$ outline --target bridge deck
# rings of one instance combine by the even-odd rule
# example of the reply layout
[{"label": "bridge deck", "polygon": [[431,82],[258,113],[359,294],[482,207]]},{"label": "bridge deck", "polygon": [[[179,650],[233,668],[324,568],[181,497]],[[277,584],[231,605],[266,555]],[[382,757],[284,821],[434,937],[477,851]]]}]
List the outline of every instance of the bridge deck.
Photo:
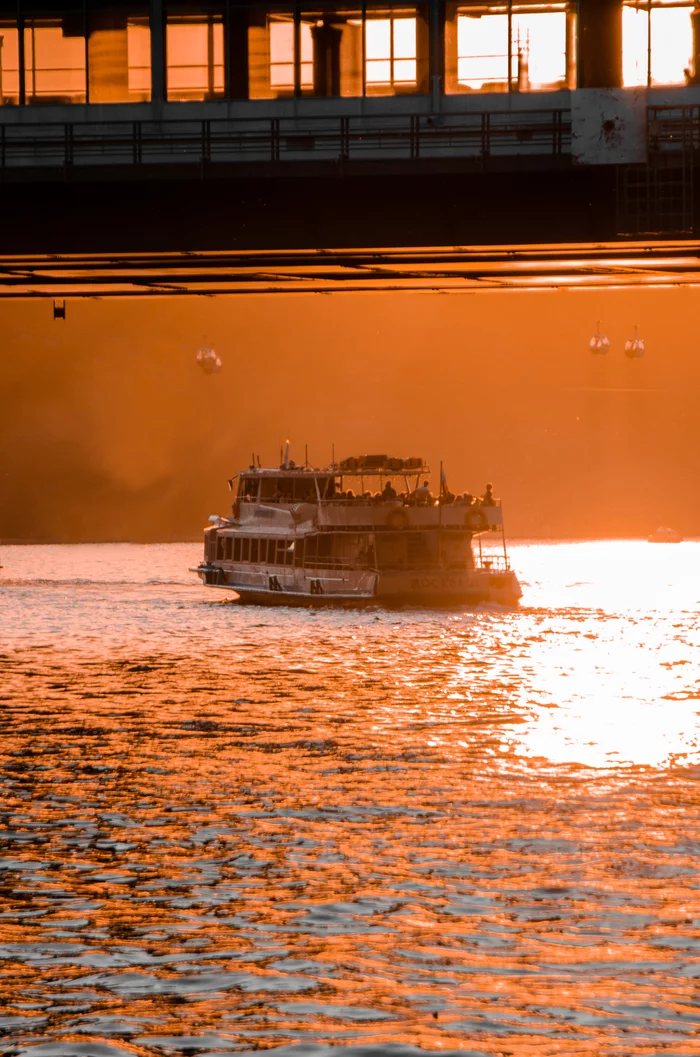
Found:
[{"label": "bridge deck", "polygon": [[661,241],[654,243],[614,243],[481,247],[441,247],[404,249],[256,251],[138,254],[22,256],[0,256],[0,298],[53,298],[312,293],[386,291],[421,292],[459,292],[567,288],[700,285],[700,241]]}]

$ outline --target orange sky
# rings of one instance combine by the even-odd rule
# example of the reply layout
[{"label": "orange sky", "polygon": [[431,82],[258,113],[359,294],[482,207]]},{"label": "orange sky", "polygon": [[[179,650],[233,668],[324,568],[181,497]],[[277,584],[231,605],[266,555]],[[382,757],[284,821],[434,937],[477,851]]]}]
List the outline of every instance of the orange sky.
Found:
[{"label": "orange sky", "polygon": [[[695,330],[700,290],[670,290],[447,295],[327,295],[69,302],[66,322],[53,322],[50,301],[0,303],[4,351],[0,371],[4,410],[0,425],[0,539],[195,539],[210,513],[229,509],[225,479],[249,462],[253,448],[268,465],[277,462],[280,444],[289,436],[293,454],[325,465],[334,442],[337,456],[367,451],[426,456],[436,473],[442,457],[451,489],[480,491],[490,478],[505,501],[507,531],[518,536],[645,535],[659,524],[671,524],[687,535],[700,534],[700,455],[697,399],[700,377]],[[205,335],[224,361],[222,374],[205,378],[193,358]],[[614,345],[607,358],[591,356],[587,342],[600,317]],[[648,344],[642,361],[625,360],[621,346],[636,322]]]}]

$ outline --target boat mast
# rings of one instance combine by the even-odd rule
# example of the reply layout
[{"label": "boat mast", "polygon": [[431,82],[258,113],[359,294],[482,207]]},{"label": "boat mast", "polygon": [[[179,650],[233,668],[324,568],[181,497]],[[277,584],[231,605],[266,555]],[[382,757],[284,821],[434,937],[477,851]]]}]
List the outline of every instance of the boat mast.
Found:
[{"label": "boat mast", "polygon": [[438,535],[438,568],[441,569],[443,564],[442,557],[442,523],[443,491],[443,463],[441,459],[440,464],[440,483],[438,504],[439,512]]}]

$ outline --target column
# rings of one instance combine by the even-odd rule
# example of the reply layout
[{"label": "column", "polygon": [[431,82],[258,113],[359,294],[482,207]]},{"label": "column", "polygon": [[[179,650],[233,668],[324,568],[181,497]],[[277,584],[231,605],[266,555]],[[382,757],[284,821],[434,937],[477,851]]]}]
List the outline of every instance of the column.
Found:
[{"label": "column", "polygon": [[165,89],[165,21],[163,0],[150,0],[149,8],[150,12],[151,64],[151,100],[155,103],[161,103],[165,101],[166,94]]},{"label": "column", "polygon": [[235,99],[249,99],[249,77],[248,73],[249,57],[248,35],[249,29],[248,8],[228,0],[226,12],[226,75],[227,97]]},{"label": "column", "polygon": [[[440,96],[445,90],[445,64],[444,60],[445,52],[444,42],[445,28],[445,5],[444,0],[429,0],[428,31],[429,38],[428,57],[428,86],[418,85],[418,92],[425,92],[428,87],[431,94],[433,108],[437,109]],[[418,22],[418,31],[420,36],[420,16]]]},{"label": "column", "polygon": [[579,0],[578,23],[578,88],[614,88],[622,86],[622,0]]},{"label": "column", "polygon": [[101,12],[96,10],[90,14],[90,24],[88,28],[88,98],[90,103],[105,102],[124,102],[129,100],[128,35],[126,14],[118,12]]},{"label": "column", "polygon": [[700,84],[700,6],[696,6],[692,12],[691,16],[693,47],[690,83],[695,84]]}]

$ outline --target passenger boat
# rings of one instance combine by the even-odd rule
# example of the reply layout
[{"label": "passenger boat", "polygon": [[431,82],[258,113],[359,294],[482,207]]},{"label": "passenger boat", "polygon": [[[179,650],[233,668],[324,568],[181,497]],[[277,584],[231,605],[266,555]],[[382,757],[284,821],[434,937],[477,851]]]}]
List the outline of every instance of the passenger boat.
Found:
[{"label": "passenger boat", "polygon": [[673,528],[661,526],[657,528],[648,538],[648,542],[655,543],[678,543],[682,542],[682,536]]},{"label": "passenger boat", "polygon": [[[523,593],[507,557],[501,503],[494,498],[490,484],[482,498],[451,495],[442,474],[438,498],[433,497],[427,485],[428,468],[420,458],[396,459],[385,456],[362,456],[333,463],[323,470],[297,465],[286,456],[275,470],[252,465],[229,482],[231,489],[237,477],[237,493],[231,517],[213,515],[205,534],[203,562],[194,569],[206,586],[237,592],[241,602],[292,605],[341,604],[428,605],[495,603],[514,606]],[[482,536],[498,533],[501,553],[487,555],[482,547]],[[477,555],[472,540],[478,539]]]}]

